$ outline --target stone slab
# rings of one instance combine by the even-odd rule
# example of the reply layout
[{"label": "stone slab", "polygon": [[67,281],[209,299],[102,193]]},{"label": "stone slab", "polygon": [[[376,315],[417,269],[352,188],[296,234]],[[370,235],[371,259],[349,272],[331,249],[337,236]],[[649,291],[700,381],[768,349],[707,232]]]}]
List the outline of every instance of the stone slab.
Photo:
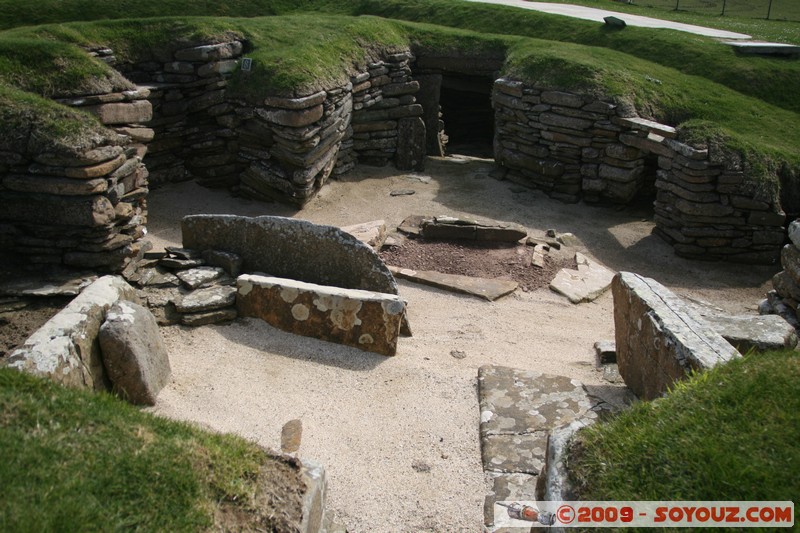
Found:
[{"label": "stone slab", "polygon": [[181,324],[191,327],[196,327],[224,322],[228,322],[234,320],[239,316],[235,308],[224,308],[205,312],[182,314],[180,317]]},{"label": "stone slab", "polygon": [[237,307],[240,316],[260,318],[273,326],[288,332],[355,347],[362,350],[387,355],[395,355],[402,321],[406,308],[404,302],[397,295],[317,285],[289,279],[245,274],[237,279]]},{"label": "stone slab", "polygon": [[96,275],[77,276],[73,273],[62,275],[55,275],[42,278],[17,278],[0,281],[0,296],[35,296],[39,297],[60,296],[75,296],[97,279]]},{"label": "stone slab", "polygon": [[612,286],[614,301],[615,338],[617,350],[617,364],[627,386],[642,399],[654,399],[664,394],[674,382],[683,378],[691,372],[704,370],[739,357],[739,353],[684,301],[655,280],[632,273],[622,272],[615,277]]},{"label": "stone slab", "polygon": [[195,290],[184,296],[175,300],[175,305],[177,310],[182,313],[193,313],[206,312],[224,308],[234,305],[236,301],[236,288],[228,286],[217,286]]},{"label": "stone slab", "polygon": [[390,270],[396,277],[446,290],[476,296],[491,301],[511,293],[518,287],[517,282],[499,279],[492,279],[442,273],[434,271],[420,271],[390,266]]},{"label": "stone slab", "polygon": [[501,435],[487,435],[482,438],[482,451],[483,467],[485,472],[520,473],[537,475],[544,466],[544,459],[547,446],[547,431],[538,431],[533,433]]},{"label": "stone slab", "polygon": [[352,236],[376,250],[379,250],[383,245],[387,236],[385,220],[376,220],[359,224],[342,227],[341,229]]},{"label": "stone slab", "polygon": [[479,369],[478,379],[481,416],[480,421],[480,433],[482,437],[493,435],[524,434],[540,431],[547,431],[586,416],[592,418],[596,416],[592,410],[597,404],[587,394],[582,384],[571,378],[499,366],[484,366]]},{"label": "stone slab", "polygon": [[550,284],[552,290],[567,297],[572,303],[576,304],[595,300],[609,289],[614,276],[614,272],[589,259],[581,253],[575,253],[578,270],[568,269],[561,269]]},{"label": "stone slab", "polygon": [[154,405],[158,394],[169,380],[171,373],[168,355],[155,318],[148,309],[132,302],[121,301],[114,304],[107,313],[105,321],[100,328],[98,337],[102,353],[103,363],[108,376],[113,385],[113,391],[131,403],[142,405]]},{"label": "stone slab", "polygon": [[62,310],[29,337],[22,346],[13,351],[5,362],[7,366],[36,375],[48,378],[68,386],[101,390],[105,388],[105,374],[97,337],[108,310],[118,300],[137,301],[135,289],[118,276],[105,276],[96,280]]},{"label": "stone slab", "polygon": [[706,305],[690,302],[691,307],[701,317],[720,335],[742,354],[752,351],[758,351],[793,349],[797,347],[798,339],[796,329],[779,315],[730,315]]},{"label": "stone slab", "polygon": [[200,250],[212,249],[235,253],[242,258],[242,271],[247,272],[264,272],[276,277],[288,278],[315,284],[393,294],[397,294],[397,286],[393,276],[373,249],[339,228],[314,224],[306,221],[281,217],[248,217],[229,215],[191,215],[182,220],[183,242],[185,247]]},{"label": "stone slab", "polygon": [[190,289],[195,289],[212,282],[224,274],[223,268],[208,266],[201,266],[181,271],[176,274],[183,284],[187,286]]},{"label": "stone slab", "polygon": [[453,217],[440,216],[422,221],[420,225],[422,235],[427,239],[449,239],[507,242],[516,242],[527,237],[527,229],[517,224],[495,221],[484,221],[460,219]]}]

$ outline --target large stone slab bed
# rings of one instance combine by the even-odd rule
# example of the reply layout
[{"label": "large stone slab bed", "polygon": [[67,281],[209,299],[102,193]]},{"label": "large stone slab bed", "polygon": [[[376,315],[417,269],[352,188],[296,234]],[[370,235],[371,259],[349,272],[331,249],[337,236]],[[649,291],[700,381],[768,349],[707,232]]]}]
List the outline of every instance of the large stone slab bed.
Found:
[{"label": "large stone slab bed", "polygon": [[338,228],[314,224],[307,221],[273,216],[249,217],[230,215],[192,215],[184,218],[182,222],[183,247],[198,250],[219,250],[236,253],[243,259],[242,269],[247,272],[262,272],[274,277],[288,278],[314,284],[394,294],[398,292],[395,279],[372,248]]},{"label": "large stone slab bed", "polygon": [[273,326],[288,332],[355,347],[363,350],[386,355],[395,355],[402,321],[405,311],[405,304],[397,295],[325,286],[287,279],[254,275],[242,275],[237,280],[237,305],[239,316],[260,318]]},{"label": "large stone slab bed", "polygon": [[729,343],[695,312],[693,308],[665,287],[654,280],[630,272],[623,272],[614,278],[612,288],[614,299],[614,314],[618,368],[627,386],[642,399],[653,399],[662,395],[676,381],[683,378],[693,370],[701,371],[741,356]]}]

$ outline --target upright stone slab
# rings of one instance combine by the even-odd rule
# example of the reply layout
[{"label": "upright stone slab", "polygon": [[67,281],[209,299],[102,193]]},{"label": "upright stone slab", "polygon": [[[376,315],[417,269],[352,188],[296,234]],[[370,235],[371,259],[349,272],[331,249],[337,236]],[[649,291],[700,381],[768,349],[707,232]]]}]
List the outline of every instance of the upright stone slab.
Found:
[{"label": "upright stone slab", "polygon": [[411,117],[402,119],[398,121],[398,140],[396,158],[396,167],[400,170],[414,170],[419,171],[424,170],[426,150],[426,125],[421,117]]},{"label": "upright stone slab", "polygon": [[396,295],[318,285],[287,279],[254,275],[242,275],[237,280],[237,305],[239,316],[259,318],[279,329],[301,335],[355,347],[362,350],[387,355],[395,355],[401,325],[405,311],[405,303]]},{"label": "upright stone slab", "polygon": [[398,289],[393,276],[373,249],[339,228],[314,224],[307,221],[281,217],[265,216],[254,218],[230,215],[190,215],[182,220],[183,247],[202,251],[211,249],[236,253],[242,258],[242,271],[247,272],[263,272],[272,276],[347,289],[357,289],[397,295]]},{"label": "upright stone slab", "polygon": [[11,353],[6,362],[7,366],[36,375],[45,377],[68,386],[101,390],[105,389],[104,370],[97,338],[108,309],[119,300],[133,300],[137,299],[135,289],[118,276],[104,276],[93,283],[57,314],[26,340],[22,346]]},{"label": "upright stone slab", "polygon": [[614,300],[614,316],[616,333],[617,363],[627,386],[641,398],[649,400],[660,396],[667,391],[672,384],[694,370],[700,371],[731,360],[741,355],[687,304],[668,289],[654,280],[630,272],[622,272],[614,278],[612,285]]},{"label": "upright stone slab", "polygon": [[113,390],[123,398],[134,404],[154,405],[159,392],[168,382],[171,372],[168,355],[155,318],[148,309],[137,304],[123,301],[115,304],[109,309],[105,321],[99,331],[99,342],[102,350],[104,366],[113,385]]}]

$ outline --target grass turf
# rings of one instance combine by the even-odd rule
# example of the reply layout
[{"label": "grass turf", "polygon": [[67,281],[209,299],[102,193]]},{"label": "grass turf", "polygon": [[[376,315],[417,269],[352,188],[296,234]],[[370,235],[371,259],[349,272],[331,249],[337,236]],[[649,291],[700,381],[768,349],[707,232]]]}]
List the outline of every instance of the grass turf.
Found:
[{"label": "grass turf", "polygon": [[581,498],[588,500],[800,500],[800,446],[800,397],[797,393],[797,384],[800,377],[800,353],[793,351],[755,354],[715,368],[678,384],[665,397],[655,401],[638,403],[609,422],[595,425],[580,432],[571,450],[569,465],[571,476],[579,488]]},{"label": "grass turf", "polygon": [[[301,482],[295,465],[275,458],[256,445],[234,436],[208,433],[193,426],[149,415],[110,395],[70,389],[12,370],[0,368],[0,448],[4,457],[0,465],[0,486],[4,488],[0,506],[0,531],[107,531],[127,529],[150,531],[194,531],[220,527],[248,526],[250,530],[280,528],[299,520]],[[240,522],[224,521],[229,515],[238,515]]]}]

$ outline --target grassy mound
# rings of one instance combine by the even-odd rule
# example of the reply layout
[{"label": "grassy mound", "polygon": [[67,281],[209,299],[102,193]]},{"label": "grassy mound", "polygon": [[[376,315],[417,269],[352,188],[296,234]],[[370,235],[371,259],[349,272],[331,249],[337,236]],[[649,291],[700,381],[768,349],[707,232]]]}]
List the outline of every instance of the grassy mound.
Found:
[{"label": "grassy mound", "polygon": [[69,389],[12,370],[0,369],[0,448],[4,457],[0,465],[0,486],[4,487],[0,508],[0,531],[78,531],[135,529],[149,531],[192,531],[208,529],[243,530],[286,530],[299,524],[303,484],[295,464],[272,456],[258,446],[235,436],[212,434],[186,424],[149,415],[109,395]]},{"label": "grassy mound", "polygon": [[[16,28],[0,32],[0,84],[49,97],[123,89],[126,83],[113,69],[85,54],[80,47],[110,46],[122,61],[145,61],[181,47],[233,37],[247,40],[254,68],[250,73],[235,72],[228,94],[258,104],[265,94],[297,95],[348,82],[348,76],[382,52],[411,47],[418,52],[463,55],[487,55],[506,59],[502,73],[536,85],[596,94],[633,103],[641,116],[680,127],[681,138],[742,153],[746,172],[753,178],[762,198],[775,198],[779,189],[795,191],[800,165],[800,61],[740,56],[712,39],[677,32],[632,28],[617,32],[591,22],[504,7],[451,0],[364,0],[355,4],[323,0],[308,0],[299,3],[255,1],[218,4],[180,0],[136,2],[136,8],[105,0],[91,2],[38,0],[27,4],[0,0],[6,24],[91,17],[102,20]],[[105,20],[125,14],[150,15],[177,12],[197,14],[208,13],[246,15],[252,18],[196,17],[192,16]],[[327,13],[274,15],[314,9]],[[36,19],[30,6],[38,6]],[[800,206],[785,205],[795,212]]]},{"label": "grassy mound", "polygon": [[797,384],[800,379],[800,352],[777,352],[752,355],[708,371],[679,384],[665,397],[652,402],[641,402],[608,423],[598,424],[580,432],[572,450],[569,466],[582,498],[588,500],[797,500],[800,496],[800,446],[800,397],[797,393]]}]

